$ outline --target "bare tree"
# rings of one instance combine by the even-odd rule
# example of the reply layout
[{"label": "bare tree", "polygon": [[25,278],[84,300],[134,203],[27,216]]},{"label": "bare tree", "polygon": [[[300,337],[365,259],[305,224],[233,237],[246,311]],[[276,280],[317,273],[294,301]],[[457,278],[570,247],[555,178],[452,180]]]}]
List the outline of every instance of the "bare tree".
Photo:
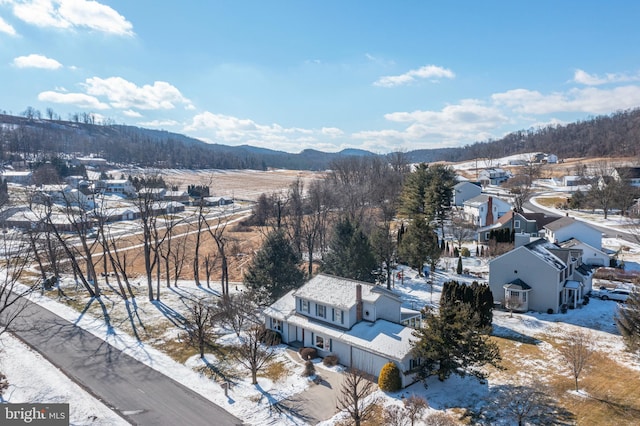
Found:
[{"label": "bare tree", "polygon": [[426,400],[422,397],[416,395],[412,395],[404,400],[404,406],[406,414],[410,421],[411,426],[414,426],[416,421],[419,420],[426,409],[430,407]]},{"label": "bare tree", "polygon": [[257,313],[257,307],[247,292],[242,293],[234,294],[228,297],[220,299],[217,306],[218,315],[221,319],[222,323],[232,329],[239,338],[248,321],[252,326],[260,323]]},{"label": "bare tree", "polygon": [[207,230],[212,238],[214,239],[218,252],[218,256],[221,262],[221,282],[222,296],[226,298],[229,296],[229,281],[228,262],[227,245],[230,241],[230,238],[225,233],[228,222],[228,217],[224,214],[222,214],[217,217],[216,222],[213,226],[207,222]]},{"label": "bare tree", "polygon": [[337,400],[337,408],[347,412],[356,426],[360,426],[362,422],[368,420],[373,416],[375,405],[372,401],[366,399],[374,392],[375,387],[374,383],[367,379],[362,371],[357,369],[351,368],[345,375]]},{"label": "bare tree", "polygon": [[407,426],[408,422],[405,411],[402,406],[394,405],[389,405],[384,409],[383,416],[384,426]]},{"label": "bare tree", "polygon": [[30,242],[17,232],[0,232],[0,256],[3,262],[2,272],[0,275],[0,316],[2,320],[0,323],[0,335],[9,329],[11,325],[25,309],[26,300],[26,296],[33,291],[34,287],[23,287],[19,285],[19,281],[23,273],[32,260]]},{"label": "bare tree", "polygon": [[577,331],[569,334],[568,338],[563,345],[558,348],[561,355],[567,363],[573,375],[575,382],[575,391],[579,390],[578,380],[583,370],[589,363],[594,352],[593,348],[595,343],[595,337],[590,333],[582,331]]},{"label": "bare tree", "polygon": [[450,230],[454,240],[457,244],[459,249],[462,247],[462,243],[471,240],[475,239],[476,233],[475,226],[466,219],[462,210],[463,209],[455,208],[451,210],[451,221]]},{"label": "bare tree", "polygon": [[264,325],[254,325],[245,331],[241,337],[241,343],[235,347],[232,355],[236,361],[251,371],[252,384],[257,384],[257,372],[275,357],[275,352],[266,347],[262,344],[261,340],[265,334],[265,329]]},{"label": "bare tree", "polygon": [[204,352],[206,347],[213,342],[215,334],[213,332],[213,321],[214,309],[209,300],[197,299],[187,307],[188,311],[185,321],[186,330],[189,344],[199,349],[200,358],[204,358]]},{"label": "bare tree", "polygon": [[538,381],[528,384],[524,384],[519,378],[514,385],[500,385],[496,386],[489,397],[488,403],[493,406],[497,406],[501,413],[514,420],[519,426],[523,426],[529,424],[556,424],[560,425],[573,424],[573,422],[569,421],[572,416],[568,411],[558,407],[555,402],[551,397],[552,394],[547,385]]}]

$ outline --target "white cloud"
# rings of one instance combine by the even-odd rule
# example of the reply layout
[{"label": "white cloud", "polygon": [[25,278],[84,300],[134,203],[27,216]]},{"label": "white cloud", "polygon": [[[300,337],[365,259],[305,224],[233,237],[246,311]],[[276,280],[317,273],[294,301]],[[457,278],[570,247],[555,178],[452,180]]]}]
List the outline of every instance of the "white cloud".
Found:
[{"label": "white cloud", "polygon": [[382,77],[373,83],[374,86],[385,87],[394,87],[411,83],[419,79],[433,79],[446,78],[451,79],[455,78],[455,74],[451,70],[434,65],[427,65],[418,69],[409,71],[403,74],[395,76],[386,76]]},{"label": "white cloud", "polygon": [[470,143],[492,137],[491,133],[509,120],[497,107],[487,105],[477,100],[463,100],[458,104],[445,106],[441,111],[428,111],[396,112],[384,115],[386,119],[395,123],[403,123],[407,126],[403,130],[389,129],[374,131],[364,131],[353,134],[353,138],[365,141],[369,146],[386,147],[386,152],[390,150],[390,146],[397,148],[401,146],[413,148],[417,145],[437,144],[441,147],[448,146],[458,146],[462,143]]},{"label": "white cloud", "polygon": [[607,73],[604,77],[593,74],[590,74],[580,69],[577,69],[574,74],[574,82],[586,85],[591,86],[601,85],[609,83],[616,83],[636,81],[640,81],[640,74],[632,75],[616,73]]},{"label": "white cloud", "polygon": [[40,92],[38,96],[38,101],[73,105],[77,107],[91,109],[96,109],[100,110],[109,109],[109,105],[101,102],[96,98],[82,93],[63,93],[51,91]]},{"label": "white cloud", "polygon": [[136,111],[132,110],[126,110],[122,112],[125,116],[133,118],[141,118],[143,115]]},{"label": "white cloud", "polygon": [[562,112],[579,112],[593,114],[604,114],[640,106],[640,86],[628,85],[607,89],[600,89],[592,87],[580,89],[575,88],[565,92],[556,92],[546,95],[539,92],[525,89],[517,89],[491,95],[496,105],[508,107],[519,113],[537,114],[541,115]]},{"label": "white cloud", "polygon": [[4,33],[9,35],[14,36],[17,34],[14,28],[1,17],[0,18],[0,33]]},{"label": "white cloud", "polygon": [[116,11],[108,6],[92,0],[24,0],[8,2],[13,4],[13,11],[15,16],[27,23],[41,27],[49,27],[65,29],[82,28],[118,35],[133,36],[132,24]]},{"label": "white cloud", "polygon": [[272,149],[279,149],[289,152],[298,152],[303,149],[310,148],[332,151],[337,149],[334,143],[329,141],[344,134],[341,129],[325,127],[320,129],[309,129],[293,127],[284,127],[278,124],[262,125],[250,119],[245,119],[222,114],[216,114],[209,112],[204,112],[195,116],[190,124],[184,127],[183,132],[204,140],[234,145],[247,144],[258,146],[266,146]]},{"label": "white cloud", "polygon": [[140,126],[147,127],[170,127],[179,125],[180,123],[174,120],[154,120],[146,122],[142,122],[136,123]]},{"label": "white cloud", "polygon": [[344,135],[344,133],[341,129],[333,127],[324,127],[321,129],[321,133],[332,138],[336,138]]},{"label": "white cloud", "polygon": [[87,79],[84,85],[87,93],[94,96],[106,96],[112,107],[125,109],[134,108],[146,110],[174,109],[176,104],[185,104],[188,109],[191,105],[191,102],[181,94],[179,90],[174,86],[166,82],[160,81],[153,82],[153,85],[145,85],[141,87],[120,77],[112,77],[105,79],[97,77]]},{"label": "white cloud", "polygon": [[62,67],[61,63],[54,59],[49,58],[45,56],[37,54],[29,54],[31,55],[16,57],[13,62],[13,65],[19,68],[33,68],[48,69],[53,70],[58,69]]}]

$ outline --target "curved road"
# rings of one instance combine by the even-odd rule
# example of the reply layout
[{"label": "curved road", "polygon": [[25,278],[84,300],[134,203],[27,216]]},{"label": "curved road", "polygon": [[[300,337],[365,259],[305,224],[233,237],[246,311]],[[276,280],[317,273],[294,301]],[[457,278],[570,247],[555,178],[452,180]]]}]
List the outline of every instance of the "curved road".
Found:
[{"label": "curved road", "polygon": [[172,425],[196,426],[201,425],[220,425],[229,426],[242,425],[242,421],[233,416],[217,405],[175,381],[129,356],[100,339],[36,304],[27,301],[26,309],[12,325],[12,332],[40,353],[68,376],[132,424],[153,426]]}]

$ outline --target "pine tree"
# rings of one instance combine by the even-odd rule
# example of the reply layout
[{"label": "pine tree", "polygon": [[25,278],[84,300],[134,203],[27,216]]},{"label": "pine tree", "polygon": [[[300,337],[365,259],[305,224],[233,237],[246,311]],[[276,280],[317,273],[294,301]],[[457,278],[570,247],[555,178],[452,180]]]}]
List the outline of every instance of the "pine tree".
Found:
[{"label": "pine tree", "polygon": [[282,231],[277,230],[270,233],[257,253],[244,276],[244,283],[256,296],[259,303],[271,303],[293,289],[300,287],[304,281],[305,277],[304,273],[300,267],[301,260]]},{"label": "pine tree", "polygon": [[342,277],[368,282],[375,282],[375,276],[373,272],[377,267],[377,263],[369,240],[365,233],[358,227],[353,225],[349,219],[343,219],[337,223],[335,228],[334,233],[329,245],[329,252],[325,255],[322,267],[322,271],[326,273]]},{"label": "pine tree", "polygon": [[426,220],[421,216],[418,215],[413,217],[411,222],[407,228],[406,233],[398,249],[399,257],[412,268],[417,270],[422,275],[423,266],[427,261],[433,267],[439,258],[440,252],[437,237]]},{"label": "pine tree", "polygon": [[480,379],[485,379],[487,375],[486,371],[483,367],[488,364],[500,369],[501,358],[498,347],[477,325],[478,321],[477,316],[467,304],[440,305],[439,314],[429,311],[425,312],[426,318],[423,323],[423,327],[413,332],[417,339],[413,344],[413,355],[422,359],[421,365],[416,368],[417,377],[426,383],[427,378],[435,375],[442,381],[446,380],[452,373],[462,377],[470,375]]},{"label": "pine tree", "polygon": [[463,270],[462,257],[458,257],[458,262],[456,271],[458,275],[462,274]]}]

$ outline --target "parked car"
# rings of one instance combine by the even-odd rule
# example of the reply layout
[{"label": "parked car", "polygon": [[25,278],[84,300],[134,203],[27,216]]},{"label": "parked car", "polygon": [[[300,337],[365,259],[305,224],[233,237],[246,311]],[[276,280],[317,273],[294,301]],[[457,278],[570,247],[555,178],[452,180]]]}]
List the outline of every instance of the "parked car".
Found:
[{"label": "parked car", "polygon": [[601,300],[613,300],[621,302],[626,302],[630,294],[630,289],[617,288],[609,291],[601,291],[600,296]]}]

